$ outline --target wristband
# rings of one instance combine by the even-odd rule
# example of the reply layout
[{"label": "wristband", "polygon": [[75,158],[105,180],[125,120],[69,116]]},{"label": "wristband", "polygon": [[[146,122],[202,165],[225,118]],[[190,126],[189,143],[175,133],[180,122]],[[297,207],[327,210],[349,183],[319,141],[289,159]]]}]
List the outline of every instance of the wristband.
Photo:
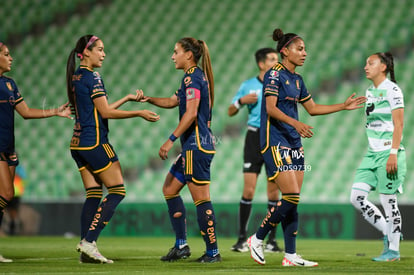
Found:
[{"label": "wristband", "polygon": [[170,139],[173,143],[177,138],[174,134],[171,134],[169,138],[169,141]]},{"label": "wristband", "polygon": [[235,102],[232,104],[238,109],[242,108],[241,107],[240,99]]},{"label": "wristband", "polygon": [[392,154],[397,155],[398,151],[398,149],[392,148],[391,147],[390,154]]}]

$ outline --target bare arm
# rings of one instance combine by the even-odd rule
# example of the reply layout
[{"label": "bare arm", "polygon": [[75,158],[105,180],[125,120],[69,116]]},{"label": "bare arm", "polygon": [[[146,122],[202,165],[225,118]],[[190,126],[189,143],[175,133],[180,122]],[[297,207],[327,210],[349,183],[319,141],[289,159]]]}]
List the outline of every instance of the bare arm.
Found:
[{"label": "bare arm", "polygon": [[303,137],[309,138],[313,136],[313,132],[311,130],[313,127],[299,121],[289,116],[284,113],[278,108],[276,106],[277,101],[277,97],[275,96],[267,96],[265,101],[266,103],[266,108],[268,115],[274,119],[275,119],[288,124],[295,128],[298,133]]},{"label": "bare arm", "polygon": [[174,95],[168,98],[161,98],[145,96],[141,99],[141,102],[147,102],[159,107],[164,108],[173,108],[177,106],[178,106],[178,99],[176,95]]},{"label": "bare arm", "polygon": [[46,118],[54,116],[66,117],[72,119],[71,115],[71,111],[68,103],[62,105],[57,108],[51,109],[39,109],[29,108],[25,101],[23,101],[18,104],[17,104],[15,108],[18,113],[25,119],[29,119]]},{"label": "bare arm", "polygon": [[[201,99],[193,99],[195,100],[187,101],[186,110],[186,111],[182,117],[176,129],[174,130],[173,135],[178,138],[179,137],[190,127],[197,117],[198,108],[200,100]],[[171,149],[173,145],[173,140],[172,142],[169,138],[161,147],[159,151],[159,156],[164,160],[168,158],[168,153],[170,149]]]},{"label": "bare arm", "polygon": [[239,109],[242,106],[240,105],[256,103],[258,99],[257,95],[253,93],[242,97],[238,100],[239,108],[237,108],[237,103],[235,104],[231,104],[228,109],[228,114],[229,116],[233,116],[238,113]]},{"label": "bare arm", "polygon": [[317,104],[311,99],[304,103],[303,105],[307,112],[311,115],[322,115],[336,112],[344,110],[352,110],[360,108],[364,107],[363,106],[362,104],[366,102],[366,97],[362,96],[355,98],[354,99],[355,93],[352,94],[352,95],[348,97],[346,101],[344,103],[329,105],[325,105]]},{"label": "bare arm", "polygon": [[159,119],[159,115],[153,112],[146,110],[138,110],[130,111],[120,110],[113,108],[110,107],[105,96],[100,96],[102,97],[95,98],[93,101],[95,106],[102,117],[106,119],[120,119],[136,117],[141,117],[149,121],[155,122]]},{"label": "bare arm", "polygon": [[[392,140],[392,149],[399,149],[402,137],[403,131],[404,110],[403,108],[399,108],[392,111],[392,116],[394,127],[393,135]],[[397,154],[390,154],[386,165],[386,169],[388,176],[392,178],[392,179],[396,179],[397,178],[398,162],[397,158]]]},{"label": "bare arm", "polygon": [[126,96],[110,104],[109,105],[110,108],[117,109],[125,103],[129,101],[138,101],[143,97],[143,93],[142,90],[137,90],[135,95],[133,94],[129,94]]}]

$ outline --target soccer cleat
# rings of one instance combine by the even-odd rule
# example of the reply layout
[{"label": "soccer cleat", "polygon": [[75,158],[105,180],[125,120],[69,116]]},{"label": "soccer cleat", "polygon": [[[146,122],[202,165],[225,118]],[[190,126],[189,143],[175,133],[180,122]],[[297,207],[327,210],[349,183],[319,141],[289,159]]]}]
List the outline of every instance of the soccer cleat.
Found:
[{"label": "soccer cleat", "polygon": [[296,266],[309,267],[313,267],[318,266],[318,263],[316,262],[305,260],[299,255],[295,254],[285,254],[285,256],[282,262],[282,266]]},{"label": "soccer cleat", "polygon": [[279,247],[276,241],[272,240],[274,241],[268,241],[265,246],[265,252],[274,252],[278,253],[279,252],[283,252],[283,250],[279,248]]},{"label": "soccer cleat", "polygon": [[400,259],[400,255],[399,251],[396,251],[388,249],[389,250],[384,253],[383,253],[378,257],[376,257],[372,259],[373,261],[382,262],[399,261]]},{"label": "soccer cleat", "polygon": [[255,234],[248,238],[247,242],[250,250],[251,256],[252,259],[258,263],[264,265],[265,263],[265,261],[263,249],[263,241],[258,239],[257,238]]},{"label": "soccer cleat", "polygon": [[381,255],[386,253],[387,251],[388,253],[389,248],[389,244],[388,237],[385,235],[383,238],[383,246],[384,244],[383,251],[382,250]]},{"label": "soccer cleat", "polygon": [[[100,264],[103,262],[99,261],[98,261],[91,258],[84,253],[81,253],[79,259],[79,263],[85,263]],[[113,262],[113,260],[107,259],[107,264],[112,264]]]},{"label": "soccer cleat", "polygon": [[218,254],[212,257],[207,255],[208,254],[205,254],[203,255],[195,261],[197,262],[204,263],[211,263],[220,262],[222,261],[221,256],[222,255]]},{"label": "soccer cleat", "polygon": [[248,244],[247,243],[245,239],[239,239],[236,244],[233,245],[231,249],[232,251],[239,252],[248,252],[249,250]]},{"label": "soccer cleat", "polygon": [[[80,242],[77,246],[77,251],[82,253],[81,254],[81,259],[82,259],[86,260],[82,262],[95,263],[106,263],[110,264],[114,262],[113,261],[106,258],[102,255],[99,252],[95,241],[91,243],[84,239],[80,241]],[[85,259],[88,258],[88,260]]]},{"label": "soccer cleat", "polygon": [[1,255],[0,256],[0,263],[8,263],[13,262],[13,260],[5,258]]},{"label": "soccer cleat", "polygon": [[181,248],[172,247],[167,254],[167,255],[161,257],[160,261],[168,261],[170,262],[182,259],[184,259],[188,258],[191,254],[190,249],[188,245],[185,245],[185,246],[180,249]]}]

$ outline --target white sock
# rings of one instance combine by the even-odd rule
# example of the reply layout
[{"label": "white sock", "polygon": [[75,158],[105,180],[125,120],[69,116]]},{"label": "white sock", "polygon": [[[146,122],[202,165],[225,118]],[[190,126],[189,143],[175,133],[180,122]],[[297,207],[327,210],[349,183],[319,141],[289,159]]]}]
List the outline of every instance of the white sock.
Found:
[{"label": "white sock", "polygon": [[356,209],[360,211],[365,220],[367,221],[383,234],[385,236],[387,233],[386,219],[384,217],[381,211],[372,203],[367,199],[369,191],[372,189],[368,184],[364,183],[354,183],[352,187],[351,196],[350,200],[353,205]]},{"label": "white sock", "polygon": [[392,195],[380,194],[380,200],[385,212],[386,219],[388,220],[387,227],[387,233],[389,244],[389,250],[399,251],[399,249],[401,234],[402,223],[401,214],[398,207],[397,200],[397,195],[395,194]]}]

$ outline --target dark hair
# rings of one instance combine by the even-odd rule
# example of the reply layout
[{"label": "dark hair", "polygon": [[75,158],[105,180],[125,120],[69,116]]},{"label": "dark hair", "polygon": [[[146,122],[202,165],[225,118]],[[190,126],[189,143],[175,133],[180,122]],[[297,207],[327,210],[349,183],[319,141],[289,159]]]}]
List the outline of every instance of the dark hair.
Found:
[{"label": "dark hair", "polygon": [[262,48],[258,50],[257,50],[255,54],[256,63],[263,62],[266,60],[267,56],[267,54],[272,53],[277,53],[277,51],[275,49],[271,48]]},{"label": "dark hair", "polygon": [[214,104],[214,79],[211,62],[210,56],[207,44],[202,40],[198,40],[194,38],[190,37],[185,37],[180,39],[177,43],[179,43],[186,52],[190,50],[193,54],[193,57],[196,65],[202,56],[202,69],[204,72],[206,77],[209,84],[210,98],[212,107]]},{"label": "dark hair", "polygon": [[[93,35],[89,34],[89,35],[82,36],[77,42],[75,48],[71,51],[67,61],[66,74],[67,89],[67,93],[69,101],[72,106],[75,106],[75,102],[72,83],[72,78],[75,71],[76,66],[76,62],[75,57],[77,56],[82,58],[83,52],[93,36]],[[90,50],[96,45],[96,41],[92,42],[88,48]]]},{"label": "dark hair", "polygon": [[302,39],[298,35],[294,33],[290,33],[284,34],[282,30],[280,28],[276,28],[273,32],[272,39],[273,37],[273,40],[278,42],[276,49],[276,51],[280,53],[282,58],[284,57],[283,53],[282,52],[283,48],[285,48],[289,46],[292,42],[298,38]]},{"label": "dark hair", "polygon": [[381,52],[377,52],[379,53],[375,53],[379,58],[381,62],[382,63],[386,65],[386,69],[385,71],[386,75],[389,71],[390,74],[390,77],[392,82],[397,83],[397,82],[395,79],[394,64],[393,57],[391,53],[392,52],[387,52],[383,53]]}]

